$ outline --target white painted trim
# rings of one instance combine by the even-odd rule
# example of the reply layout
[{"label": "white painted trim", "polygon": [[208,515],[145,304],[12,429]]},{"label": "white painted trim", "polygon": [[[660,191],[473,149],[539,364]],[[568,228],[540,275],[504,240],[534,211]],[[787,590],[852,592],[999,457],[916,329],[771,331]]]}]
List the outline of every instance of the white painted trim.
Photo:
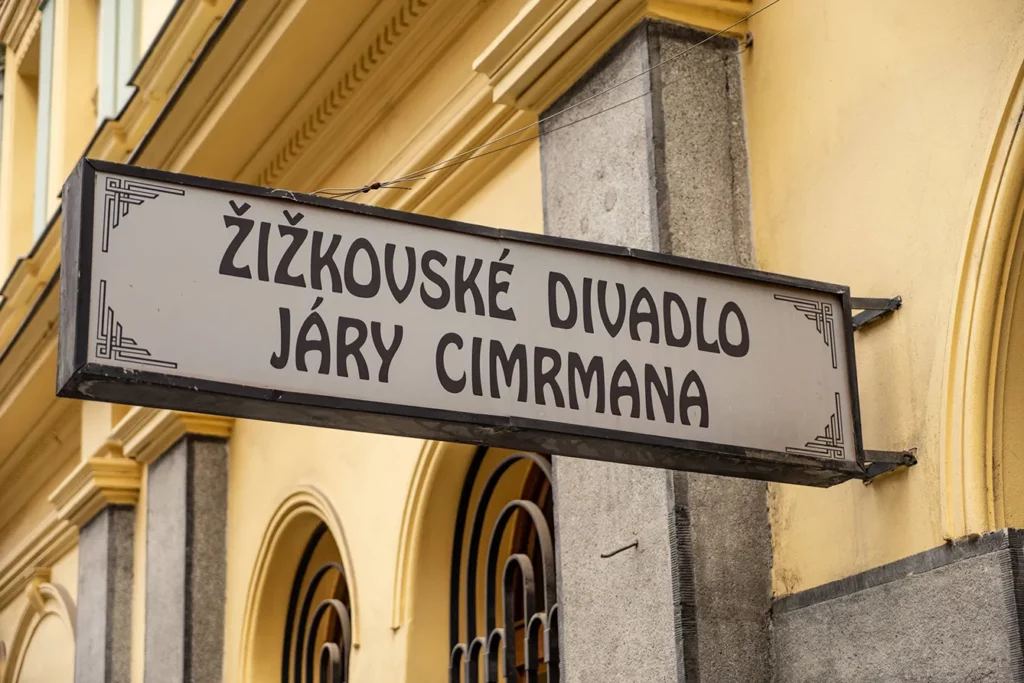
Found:
[{"label": "white painted trim", "polygon": [[139,0],[117,0],[116,84],[115,89],[116,111],[119,114],[131,96],[133,89],[129,84],[129,80],[137,64],[139,56],[139,35],[140,15]]},{"label": "white painted trim", "polygon": [[117,114],[116,99],[117,67],[117,0],[99,0],[98,33],[97,43],[98,47],[97,62],[97,82],[98,88],[97,109],[98,119],[101,121],[107,118],[113,118]]},{"label": "white painted trim", "polygon": [[44,0],[40,7],[42,15],[40,31],[40,44],[36,141],[35,175],[33,215],[33,238],[38,237],[43,231],[48,221],[47,207],[49,196],[48,180],[52,91],[55,8],[55,0]]}]

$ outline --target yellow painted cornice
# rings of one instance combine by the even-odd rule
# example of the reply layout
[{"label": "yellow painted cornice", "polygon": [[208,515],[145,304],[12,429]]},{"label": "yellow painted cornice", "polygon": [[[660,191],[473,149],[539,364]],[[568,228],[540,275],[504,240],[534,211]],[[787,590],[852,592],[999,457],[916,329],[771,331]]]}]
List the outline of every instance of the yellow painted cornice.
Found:
[{"label": "yellow painted cornice", "polygon": [[56,513],[52,513],[22,540],[20,544],[6,554],[0,557],[0,610],[5,607],[14,599],[24,591],[29,582],[38,577],[37,567],[49,567],[64,555],[77,544],[77,528],[68,521],[60,519]]},{"label": "yellow painted cornice", "polygon": [[34,20],[38,21],[38,2],[34,0],[10,0],[0,5],[0,42],[13,48],[15,52],[23,55],[31,39],[26,40],[29,29]]},{"label": "yellow painted cornice", "polygon": [[25,323],[25,319],[36,304],[56,272],[60,262],[60,243],[61,221],[59,215],[52,226],[45,232],[29,255],[19,260],[0,290],[0,355],[6,363],[6,348],[16,333]]},{"label": "yellow painted cornice", "polygon": [[317,184],[335,170],[340,160],[374,134],[374,127],[419,81],[452,44],[460,40],[486,3],[475,0],[386,0],[376,4],[347,43],[330,62],[290,113],[239,173],[239,180],[269,186],[304,188]]},{"label": "yellow painted cornice", "polygon": [[[537,112],[544,110],[632,28],[644,18],[656,18],[711,31],[720,31],[743,19],[751,10],[751,3],[746,0],[532,0],[474,62],[474,69],[488,79],[495,102]],[[728,32],[740,36],[746,27],[741,23]]]},{"label": "yellow painted cornice", "polygon": [[58,518],[66,520],[79,528],[90,520],[105,507],[115,505],[136,505],[141,484],[141,466],[133,460],[123,457],[120,444],[115,441],[107,441],[94,456],[82,462],[57,488],[48,499],[56,506]]},{"label": "yellow painted cornice", "polygon": [[234,418],[138,407],[133,407],[117,424],[111,434],[111,439],[120,444],[124,456],[133,461],[144,465],[153,462],[169,449],[174,443],[187,434],[191,435],[225,439],[230,438],[234,423]]}]

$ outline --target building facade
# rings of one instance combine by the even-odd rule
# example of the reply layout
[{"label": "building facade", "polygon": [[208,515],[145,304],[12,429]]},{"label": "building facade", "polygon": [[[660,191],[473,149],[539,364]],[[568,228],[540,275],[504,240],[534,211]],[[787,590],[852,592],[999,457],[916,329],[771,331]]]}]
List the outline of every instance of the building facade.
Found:
[{"label": "building facade", "polygon": [[[393,681],[528,681],[1024,681],[1024,419],[1024,324],[1019,229],[1024,211],[1024,6],[1015,0],[934,3],[914,0],[216,0],[1,0],[0,37],[3,47],[0,156],[0,682]],[[371,190],[351,200],[473,223],[627,246],[849,285],[856,297],[902,298],[902,309],[855,334],[863,430],[867,449],[915,452],[918,463],[873,480],[817,489],[407,438],[56,398],[62,183],[82,156],[302,192],[366,185],[419,172],[405,190]]]}]

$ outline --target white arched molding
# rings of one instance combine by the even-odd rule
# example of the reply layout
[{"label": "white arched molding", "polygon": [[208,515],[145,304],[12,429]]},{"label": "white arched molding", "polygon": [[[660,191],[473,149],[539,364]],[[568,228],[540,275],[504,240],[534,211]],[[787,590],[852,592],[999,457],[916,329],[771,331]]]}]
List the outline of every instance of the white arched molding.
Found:
[{"label": "white arched molding", "polygon": [[1001,427],[1001,378],[1006,367],[1006,338],[1016,282],[1012,279],[1019,270],[1017,254],[1024,188],[1024,132],[1021,128],[1021,113],[1024,108],[1024,66],[1012,84],[1011,94],[999,125],[961,259],[947,352],[948,365],[943,394],[942,452],[943,528],[947,540],[1002,527],[1007,516],[997,480],[1000,456],[997,436]]},{"label": "white arched molding", "polygon": [[0,673],[0,683],[13,683],[18,680],[24,659],[37,628],[44,619],[52,615],[63,623],[73,642],[75,635],[75,605],[67,591],[61,585],[49,583],[49,571],[44,569],[35,571],[35,576],[26,587],[28,603],[18,621],[8,654],[7,663]]},{"label": "white arched molding", "polygon": [[[326,495],[315,486],[302,486],[282,500],[275,510],[266,526],[250,578],[243,616],[239,668],[241,681],[253,680],[252,662],[257,628],[265,602],[264,597],[271,582],[283,580],[271,570],[275,560],[281,558],[283,542],[295,542],[294,533],[305,533],[301,543],[318,522],[325,524],[337,547],[345,574],[351,615],[352,645],[354,650],[360,646],[360,627],[357,584],[350,551],[338,514]],[[285,580],[289,583],[293,577],[289,575]]]}]

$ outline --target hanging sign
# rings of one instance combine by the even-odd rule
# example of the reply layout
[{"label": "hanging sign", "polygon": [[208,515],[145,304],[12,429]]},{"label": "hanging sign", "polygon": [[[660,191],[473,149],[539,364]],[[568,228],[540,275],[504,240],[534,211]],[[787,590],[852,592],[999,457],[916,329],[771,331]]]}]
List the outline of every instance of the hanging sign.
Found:
[{"label": "hanging sign", "polygon": [[58,394],[67,397],[514,448],[624,463],[825,486],[864,475],[848,288],[624,248],[476,226],[274,190],[84,159],[64,187]]}]

